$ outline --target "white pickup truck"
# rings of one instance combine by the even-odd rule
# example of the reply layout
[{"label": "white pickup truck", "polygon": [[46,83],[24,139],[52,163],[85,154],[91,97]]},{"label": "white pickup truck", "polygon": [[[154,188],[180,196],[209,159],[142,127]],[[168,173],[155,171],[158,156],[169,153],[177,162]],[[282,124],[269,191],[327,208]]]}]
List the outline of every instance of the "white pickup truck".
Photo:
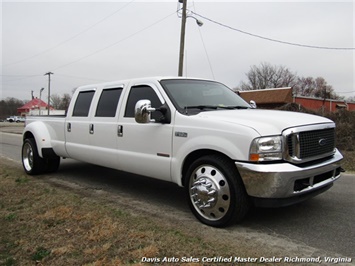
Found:
[{"label": "white pickup truck", "polygon": [[10,116],[10,117],[6,119],[6,121],[11,123],[14,122],[18,123],[21,122],[25,122],[25,118],[24,117],[16,116]]},{"label": "white pickup truck", "polygon": [[343,157],[335,147],[335,124],[326,118],[294,112],[263,110],[254,109],[234,92],[224,85],[214,81],[172,77],[174,78],[150,78],[126,80],[80,87],[75,91],[66,116],[27,117],[26,124],[23,135],[22,162],[26,173],[32,175],[53,172],[59,168],[60,157],[70,158],[119,170],[172,182],[185,187],[189,205],[194,215],[202,222],[210,226],[222,227],[241,220],[252,205],[265,207],[284,206],[298,202],[316,195],[330,188],[335,180],[339,178],[342,170],[339,163]]}]

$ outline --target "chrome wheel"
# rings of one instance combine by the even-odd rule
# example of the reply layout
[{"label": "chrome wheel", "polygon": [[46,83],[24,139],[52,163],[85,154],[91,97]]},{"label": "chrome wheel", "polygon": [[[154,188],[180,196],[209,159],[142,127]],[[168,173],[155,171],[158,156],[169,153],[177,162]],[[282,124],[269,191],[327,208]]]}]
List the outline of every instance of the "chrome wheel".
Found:
[{"label": "chrome wheel", "polygon": [[25,139],[22,148],[22,162],[25,172],[30,175],[35,175],[43,173],[46,171],[46,164],[45,160],[38,155],[38,152],[35,140],[32,138],[27,138],[29,139]]},{"label": "chrome wheel", "polygon": [[210,221],[214,221],[219,220],[225,216],[228,211],[230,207],[230,201],[231,197],[230,192],[230,188],[227,180],[223,174],[215,167],[211,165],[202,165],[194,170],[190,178],[189,191],[190,199],[193,206],[200,216]]},{"label": "chrome wheel", "polygon": [[245,217],[250,205],[249,197],[246,193],[244,185],[235,165],[233,161],[224,155],[218,154],[209,154],[198,158],[190,164],[184,175],[184,184],[189,206],[192,212],[198,220],[207,225],[217,227],[225,227],[235,222],[239,222]]},{"label": "chrome wheel", "polygon": [[33,154],[33,149],[30,143],[29,142],[25,142],[27,143],[24,143],[22,153],[22,157],[23,165],[25,169],[27,172],[31,172],[33,168],[33,163],[34,159]]}]

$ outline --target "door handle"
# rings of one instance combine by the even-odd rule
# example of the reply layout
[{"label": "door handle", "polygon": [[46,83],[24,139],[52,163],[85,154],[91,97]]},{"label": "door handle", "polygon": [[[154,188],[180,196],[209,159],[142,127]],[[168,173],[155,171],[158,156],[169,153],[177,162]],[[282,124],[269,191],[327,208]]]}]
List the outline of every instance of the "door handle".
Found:
[{"label": "door handle", "polygon": [[89,132],[90,134],[94,134],[94,124],[90,124],[89,127]]},{"label": "door handle", "polygon": [[123,135],[123,126],[122,125],[118,125],[117,131],[117,135],[120,137],[124,136]]},{"label": "door handle", "polygon": [[71,132],[71,123],[67,123],[67,132]]}]

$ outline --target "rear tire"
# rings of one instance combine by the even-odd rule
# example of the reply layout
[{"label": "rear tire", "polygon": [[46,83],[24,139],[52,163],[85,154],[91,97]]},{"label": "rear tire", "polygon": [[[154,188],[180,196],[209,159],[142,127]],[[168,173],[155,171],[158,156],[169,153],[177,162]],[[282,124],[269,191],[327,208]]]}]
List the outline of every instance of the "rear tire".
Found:
[{"label": "rear tire", "polygon": [[36,143],[34,139],[33,138],[29,138],[24,140],[22,148],[22,162],[25,172],[30,175],[36,175],[44,173],[46,171],[46,167],[45,160],[39,156]]},{"label": "rear tire", "polygon": [[231,160],[221,155],[208,155],[200,158],[191,164],[187,171],[185,178],[185,185],[189,206],[192,212],[198,220],[207,225],[217,227],[224,227],[236,222],[241,221],[245,216],[250,206],[250,202],[243,183],[235,166]]},{"label": "rear tire", "polygon": [[46,172],[49,173],[53,173],[57,171],[59,167],[60,163],[60,158],[59,156],[55,156],[55,157],[47,159],[45,159],[46,161]]}]

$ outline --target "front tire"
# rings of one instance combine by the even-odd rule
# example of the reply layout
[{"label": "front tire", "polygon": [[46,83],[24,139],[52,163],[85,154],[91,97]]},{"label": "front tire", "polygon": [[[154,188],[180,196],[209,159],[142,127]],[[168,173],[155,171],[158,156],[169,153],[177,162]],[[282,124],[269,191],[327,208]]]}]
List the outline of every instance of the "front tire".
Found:
[{"label": "front tire", "polygon": [[250,206],[249,199],[245,190],[244,185],[236,168],[231,160],[221,155],[208,155],[200,158],[193,162],[186,173],[185,186],[189,204],[191,210],[198,220],[207,225],[217,227],[224,227],[236,222],[241,221],[245,216]]}]

